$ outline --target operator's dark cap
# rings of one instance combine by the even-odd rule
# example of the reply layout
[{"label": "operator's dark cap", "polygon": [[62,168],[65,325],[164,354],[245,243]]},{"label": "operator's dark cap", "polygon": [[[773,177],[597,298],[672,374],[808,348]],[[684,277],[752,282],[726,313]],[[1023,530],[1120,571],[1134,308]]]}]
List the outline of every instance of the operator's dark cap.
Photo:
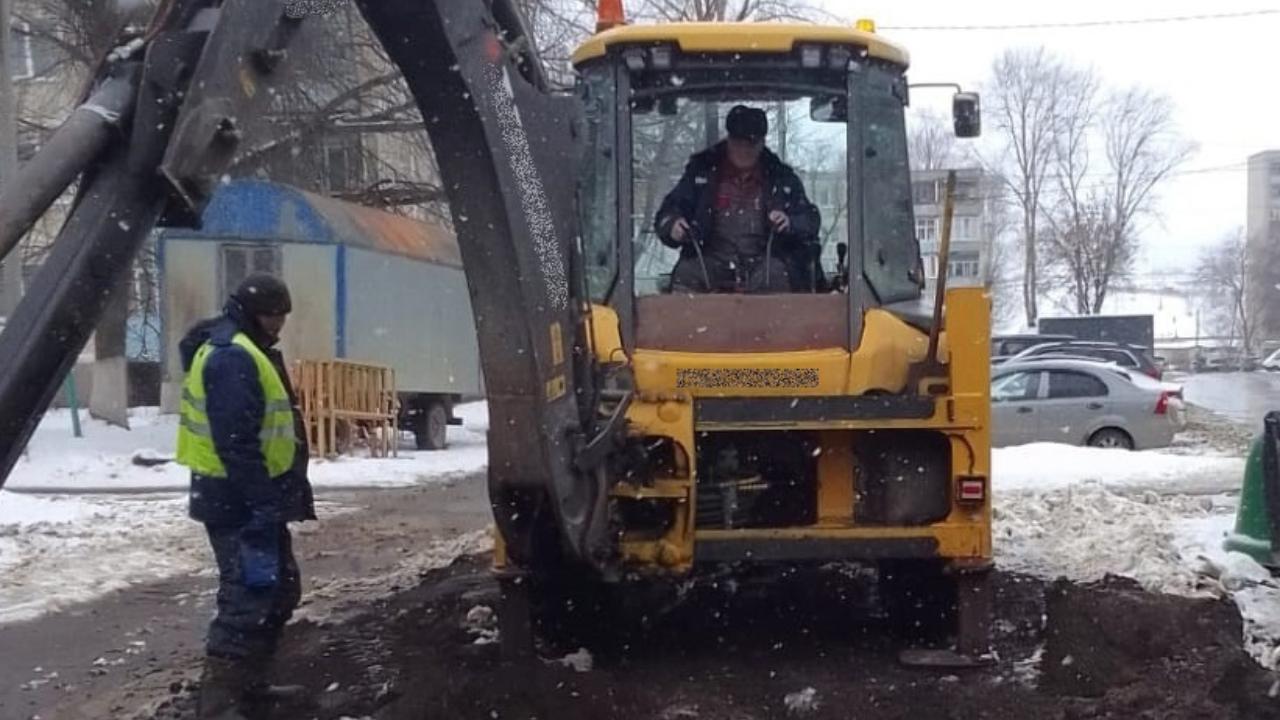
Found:
[{"label": "operator's dark cap", "polygon": [[286,315],[292,310],[290,291],[283,281],[272,275],[260,273],[251,275],[240,284],[233,294],[233,298],[238,301],[247,313],[256,316]]},{"label": "operator's dark cap", "polygon": [[726,129],[730,138],[756,141],[763,140],[768,133],[768,119],[764,110],[741,105],[737,105],[730,110],[726,122]]}]

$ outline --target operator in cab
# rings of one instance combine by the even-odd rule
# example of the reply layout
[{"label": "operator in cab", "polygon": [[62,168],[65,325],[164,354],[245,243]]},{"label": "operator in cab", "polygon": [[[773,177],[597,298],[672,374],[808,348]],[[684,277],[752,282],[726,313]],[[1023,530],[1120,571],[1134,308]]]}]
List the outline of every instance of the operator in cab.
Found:
[{"label": "operator in cab", "polygon": [[797,173],[764,145],[769,120],[763,110],[737,104],[729,113],[726,122],[727,139],[691,157],[678,184],[664,199],[655,218],[655,231],[663,243],[682,252],[671,274],[670,293],[724,292],[785,293],[802,284],[797,276],[803,265],[799,259],[806,244],[816,242],[820,226],[820,212],[808,199]]}]

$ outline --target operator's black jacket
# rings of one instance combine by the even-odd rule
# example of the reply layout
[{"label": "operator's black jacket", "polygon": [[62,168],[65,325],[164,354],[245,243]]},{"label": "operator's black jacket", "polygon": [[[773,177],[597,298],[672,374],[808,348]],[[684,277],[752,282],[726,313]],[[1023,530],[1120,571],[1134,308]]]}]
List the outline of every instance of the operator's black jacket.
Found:
[{"label": "operator's black jacket", "polygon": [[[716,181],[721,164],[726,161],[727,143],[723,141],[691,157],[678,184],[664,199],[655,217],[655,229],[660,240],[669,247],[681,249],[681,257],[695,257],[696,251],[691,244],[675,242],[670,236],[672,224],[677,217],[684,217],[691,225],[696,237],[705,243],[714,235]],[[791,223],[789,231],[778,238],[783,241],[775,246],[775,252],[780,256],[794,255],[804,244],[817,242],[821,222],[819,209],[807,199],[802,182],[794,171],[769,149],[764,148],[760,159],[765,181],[764,213],[781,210],[788,215]]]},{"label": "operator's black jacket", "polygon": [[[184,371],[189,371],[197,350],[207,341],[214,346],[205,366],[204,379],[208,401],[209,423],[219,458],[227,469],[228,478],[214,478],[192,473],[189,514],[196,520],[214,526],[250,526],[267,535],[286,522],[315,519],[313,493],[307,477],[308,452],[300,412],[281,353],[275,349],[235,299],[229,299],[222,316],[197,323],[178,344]],[[244,332],[263,351],[275,367],[293,404],[295,432],[299,440],[293,468],[278,478],[269,478],[257,431],[264,415],[265,402],[255,363],[246,351],[231,342],[237,332]]]}]

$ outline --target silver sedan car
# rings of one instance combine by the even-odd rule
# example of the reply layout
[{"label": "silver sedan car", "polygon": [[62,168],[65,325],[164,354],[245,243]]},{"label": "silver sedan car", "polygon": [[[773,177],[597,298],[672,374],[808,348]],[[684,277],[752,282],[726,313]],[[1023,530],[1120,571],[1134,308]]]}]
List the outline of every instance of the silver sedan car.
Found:
[{"label": "silver sedan car", "polygon": [[1165,447],[1170,444],[1178,428],[1176,413],[1179,402],[1176,392],[1158,383],[1137,383],[1122,369],[1112,365],[1082,360],[1012,360],[993,369],[991,396],[992,406],[993,446],[1006,446],[1040,442],[1053,442],[1111,448],[1142,449]]}]

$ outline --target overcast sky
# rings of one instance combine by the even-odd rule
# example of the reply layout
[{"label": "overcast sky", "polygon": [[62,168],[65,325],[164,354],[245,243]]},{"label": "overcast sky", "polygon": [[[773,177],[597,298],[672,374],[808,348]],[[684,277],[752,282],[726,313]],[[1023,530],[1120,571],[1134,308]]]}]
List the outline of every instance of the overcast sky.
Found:
[{"label": "overcast sky", "polygon": [[[1185,170],[1230,169],[1183,174],[1168,181],[1161,194],[1158,218],[1147,222],[1143,230],[1144,254],[1138,273],[1167,268],[1187,269],[1194,263],[1200,247],[1245,222],[1246,184],[1245,162],[1250,153],[1280,148],[1280,14],[1244,18],[1070,29],[1035,29],[940,31],[890,29],[894,26],[999,25],[1137,19],[1261,10],[1280,7],[1274,0],[1219,0],[1213,2],[1178,0],[1130,2],[1083,0],[1061,3],[991,0],[960,2],[936,0],[825,0],[826,7],[843,17],[875,19],[883,36],[906,46],[912,57],[912,82],[952,81],[977,86],[986,78],[993,58],[1006,47],[1042,45],[1077,64],[1093,66],[1107,87],[1143,84],[1172,97],[1180,129],[1201,147]],[[913,93],[913,107],[932,106],[949,113],[948,93]]]}]

